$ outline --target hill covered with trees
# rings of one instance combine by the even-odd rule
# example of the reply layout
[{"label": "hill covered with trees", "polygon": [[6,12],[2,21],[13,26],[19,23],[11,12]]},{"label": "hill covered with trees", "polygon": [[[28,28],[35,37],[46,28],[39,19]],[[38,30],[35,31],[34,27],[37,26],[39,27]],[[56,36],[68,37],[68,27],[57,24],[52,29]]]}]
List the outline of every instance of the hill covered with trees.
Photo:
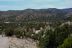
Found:
[{"label": "hill covered with trees", "polygon": [[51,22],[58,21],[62,21],[60,20],[65,21],[69,20],[72,15],[72,8],[64,9],[58,9],[54,8],[50,8],[48,9],[32,9],[18,10],[12,10],[4,11],[0,11],[0,22],[9,22],[7,21],[14,22],[21,22],[34,21],[46,22],[50,22],[51,20]]}]

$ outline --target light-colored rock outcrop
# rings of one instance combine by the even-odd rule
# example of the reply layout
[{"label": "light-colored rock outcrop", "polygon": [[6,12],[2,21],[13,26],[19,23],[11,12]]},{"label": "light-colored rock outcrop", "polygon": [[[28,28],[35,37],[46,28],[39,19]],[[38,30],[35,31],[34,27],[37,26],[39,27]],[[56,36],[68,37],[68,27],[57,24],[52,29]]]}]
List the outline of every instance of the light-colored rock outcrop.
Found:
[{"label": "light-colored rock outcrop", "polygon": [[4,37],[0,36],[0,48],[37,48],[36,43],[35,41],[29,38],[20,39],[13,37]]}]

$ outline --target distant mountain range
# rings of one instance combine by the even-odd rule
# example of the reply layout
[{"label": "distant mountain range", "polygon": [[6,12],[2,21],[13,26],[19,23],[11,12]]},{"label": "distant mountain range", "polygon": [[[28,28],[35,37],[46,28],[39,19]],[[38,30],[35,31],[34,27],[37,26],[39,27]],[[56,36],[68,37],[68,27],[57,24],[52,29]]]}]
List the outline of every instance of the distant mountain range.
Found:
[{"label": "distant mountain range", "polygon": [[45,22],[53,21],[51,22],[58,21],[65,21],[72,20],[72,8],[64,9],[58,9],[54,8],[50,8],[48,9],[32,9],[18,10],[12,10],[4,11],[0,11],[0,22],[9,22],[7,21],[12,22],[21,22],[34,21],[38,21],[42,22],[47,21]]}]

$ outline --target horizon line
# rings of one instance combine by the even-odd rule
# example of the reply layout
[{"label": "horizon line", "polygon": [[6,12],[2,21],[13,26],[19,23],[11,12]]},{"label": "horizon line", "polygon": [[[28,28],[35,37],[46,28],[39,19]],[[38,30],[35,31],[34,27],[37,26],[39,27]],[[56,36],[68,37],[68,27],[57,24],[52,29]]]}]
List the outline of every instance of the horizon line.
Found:
[{"label": "horizon line", "polygon": [[14,9],[4,10],[0,10],[1,11],[17,11],[29,9],[72,9],[72,8],[26,8],[24,9]]}]

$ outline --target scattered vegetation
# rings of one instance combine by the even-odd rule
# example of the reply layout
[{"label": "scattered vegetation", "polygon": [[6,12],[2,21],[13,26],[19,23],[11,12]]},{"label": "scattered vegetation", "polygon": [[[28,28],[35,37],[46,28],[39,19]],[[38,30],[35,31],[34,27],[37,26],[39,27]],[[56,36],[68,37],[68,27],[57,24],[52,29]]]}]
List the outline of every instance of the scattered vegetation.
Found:
[{"label": "scattered vegetation", "polygon": [[[21,39],[26,38],[28,38],[26,37],[34,39],[36,41],[38,41],[38,47],[41,48],[72,48],[72,8],[68,9],[62,9],[50,8],[48,9],[33,9],[19,10],[13,11],[15,10],[11,11],[13,10],[5,11],[0,11],[0,34],[7,36],[14,36],[18,38],[23,38]],[[68,22],[66,21],[70,21],[70,23]]]}]

